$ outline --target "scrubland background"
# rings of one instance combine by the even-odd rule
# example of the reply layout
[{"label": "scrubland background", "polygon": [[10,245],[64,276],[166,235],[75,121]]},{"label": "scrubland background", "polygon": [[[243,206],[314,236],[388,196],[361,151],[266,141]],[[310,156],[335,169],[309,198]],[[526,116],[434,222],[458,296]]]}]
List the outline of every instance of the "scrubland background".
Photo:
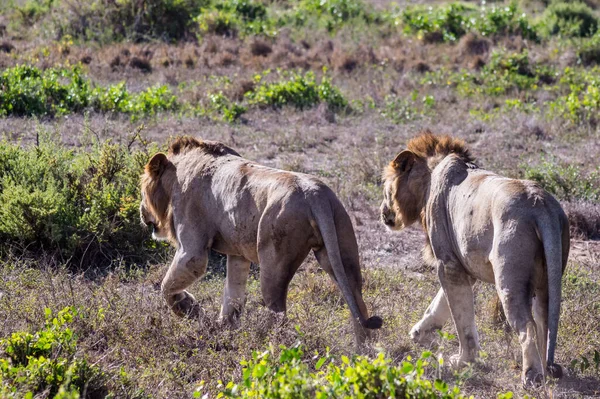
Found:
[{"label": "scrubland background", "polygon": [[[0,240],[0,397],[122,398],[232,397],[332,397],[443,396],[576,398],[600,395],[600,168],[600,3],[596,0],[582,2],[538,0],[472,2],[331,0],[268,1],[254,0],[8,0],[0,3]],[[520,348],[517,336],[505,324],[495,304],[493,286],[476,284],[476,310],[482,350],[480,363],[454,373],[443,361],[459,349],[449,322],[437,345],[424,352],[407,337],[438,289],[435,274],[419,260],[424,237],[417,226],[391,235],[378,222],[382,169],[413,135],[426,128],[465,139],[480,166],[511,177],[535,179],[559,199],[571,218],[572,252],[563,283],[563,302],[557,358],[569,373],[537,390],[524,391],[520,383]],[[348,312],[340,293],[310,256],[292,282],[287,320],[276,320],[262,307],[256,269],[248,285],[249,296],[239,330],[227,329],[216,324],[225,272],[224,259],[214,254],[208,275],[190,288],[207,312],[200,323],[178,319],[167,309],[158,288],[173,251],[153,241],[138,223],[139,177],[145,162],[174,136],[186,134],[225,142],[247,158],[278,168],[317,175],[334,189],[350,213],[358,236],[367,306],[386,321],[360,358],[355,356]]]}]

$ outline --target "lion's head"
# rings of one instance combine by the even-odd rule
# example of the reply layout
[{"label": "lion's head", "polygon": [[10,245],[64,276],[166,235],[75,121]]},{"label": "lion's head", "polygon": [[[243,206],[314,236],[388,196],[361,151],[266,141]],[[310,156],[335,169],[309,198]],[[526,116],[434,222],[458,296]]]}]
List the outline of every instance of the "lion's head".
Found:
[{"label": "lion's head", "polygon": [[175,177],[173,172],[175,168],[164,153],[156,153],[146,165],[141,184],[141,194],[140,215],[142,224],[149,227],[152,231],[153,238],[159,240],[166,240],[173,241],[174,236],[173,232],[171,208],[171,195],[169,187],[172,185],[172,181]]},{"label": "lion's head", "polygon": [[474,161],[463,141],[446,136],[437,136],[428,131],[426,131],[409,141],[407,149],[399,153],[388,165],[384,170],[383,176],[384,196],[380,209],[382,222],[390,229],[399,230],[412,224],[420,218],[427,201],[432,170],[444,157],[452,153],[457,155],[467,162]]},{"label": "lion's head", "polygon": [[189,136],[182,136],[174,139],[170,144],[168,154],[160,153],[155,154],[146,165],[141,181],[141,194],[140,215],[142,224],[152,229],[153,238],[159,240],[167,240],[176,245],[171,204],[171,194],[173,185],[176,181],[176,167],[174,163],[174,158],[197,150],[200,156],[218,157],[225,155],[233,155],[240,156],[237,152],[221,143],[212,141],[201,141]]}]

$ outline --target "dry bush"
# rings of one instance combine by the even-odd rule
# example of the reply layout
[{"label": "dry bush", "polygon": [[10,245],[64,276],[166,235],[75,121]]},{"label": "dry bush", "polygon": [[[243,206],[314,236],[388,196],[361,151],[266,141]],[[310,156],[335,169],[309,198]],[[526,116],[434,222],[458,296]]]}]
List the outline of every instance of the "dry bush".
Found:
[{"label": "dry bush", "polygon": [[6,41],[2,41],[4,42],[0,43],[0,52],[9,53],[10,53],[15,49],[14,45],[10,42]]},{"label": "dry bush", "polygon": [[152,71],[152,67],[150,61],[146,58],[145,58],[134,56],[129,61],[128,65],[132,68],[137,69],[145,73],[149,73]]},{"label": "dry bush", "polygon": [[485,55],[489,52],[491,45],[490,41],[475,34],[471,32],[461,38],[458,45],[460,54],[463,56],[473,56],[478,55],[480,56]]},{"label": "dry bush", "polygon": [[269,55],[273,50],[271,45],[265,41],[259,38],[254,38],[250,43],[250,51],[252,55],[256,56],[265,57]]},{"label": "dry bush", "polygon": [[562,204],[568,216],[570,225],[571,236],[574,238],[588,240],[596,240],[600,239],[600,205],[589,202],[580,201],[578,202],[567,202]]}]

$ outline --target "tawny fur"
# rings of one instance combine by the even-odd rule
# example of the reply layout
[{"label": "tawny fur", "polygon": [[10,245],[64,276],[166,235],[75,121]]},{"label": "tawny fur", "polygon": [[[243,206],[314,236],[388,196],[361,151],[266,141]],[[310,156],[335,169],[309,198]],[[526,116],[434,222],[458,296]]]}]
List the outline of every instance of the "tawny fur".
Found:
[{"label": "tawny fur", "polygon": [[[475,328],[472,285],[477,279],[495,284],[509,322],[518,333],[523,352],[523,370],[522,379],[525,384],[539,383],[547,371],[559,377],[562,369],[553,362],[560,307],[561,279],[569,254],[569,238],[568,221],[559,203],[535,182],[505,178],[479,168],[472,164],[474,160],[464,142],[447,136],[436,136],[427,131],[408,142],[407,149],[399,153],[384,171],[384,199],[381,206],[381,219],[390,229],[399,230],[420,219],[427,236],[427,244],[423,254],[427,262],[436,268],[442,287],[420,321],[411,329],[411,335],[417,342],[428,343],[451,315],[456,327],[460,343],[459,354],[451,359],[457,364],[474,361],[479,349],[477,332]],[[536,316],[532,316],[531,302]]]},{"label": "tawny fur", "polygon": [[156,154],[147,164],[142,179],[140,212],[143,223],[154,226],[154,238],[169,240],[177,249],[173,262],[162,283],[162,292],[173,311],[180,316],[198,317],[201,310],[194,297],[184,289],[205,273],[210,249],[227,255],[227,274],[220,317],[223,321],[233,322],[241,311],[245,297],[245,287],[251,261],[260,264],[261,288],[265,305],[275,312],[285,312],[288,285],[296,270],[312,249],[321,265],[337,283],[351,311],[357,342],[362,343],[368,334],[367,330],[381,327],[381,318],[369,316],[362,297],[362,280],[356,240],[350,218],[333,192],[315,177],[265,167],[240,157],[236,151],[222,143],[210,141],[201,141],[191,137],[179,137],[171,143],[168,154]]}]

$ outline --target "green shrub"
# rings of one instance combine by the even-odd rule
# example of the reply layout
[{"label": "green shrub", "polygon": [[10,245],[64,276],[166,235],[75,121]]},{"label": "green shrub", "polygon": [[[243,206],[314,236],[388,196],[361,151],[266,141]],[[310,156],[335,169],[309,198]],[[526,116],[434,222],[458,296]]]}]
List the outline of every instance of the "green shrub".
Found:
[{"label": "green shrub", "polygon": [[73,265],[100,266],[126,259],[128,263],[142,264],[150,257],[164,251],[164,247],[149,240],[149,234],[141,228],[139,221],[139,177],[148,158],[149,151],[144,144],[139,150],[132,150],[126,146],[113,144],[109,141],[76,152],[63,146],[49,134],[41,131],[39,145],[22,147],[18,143],[0,142],[0,251],[5,252],[10,248],[26,248],[35,243],[29,250],[44,250]]},{"label": "green shrub", "polygon": [[48,69],[44,71],[34,67],[24,65],[6,69],[0,76],[0,116],[62,115],[81,111],[88,107],[101,112],[117,112],[126,113],[136,116],[144,116],[153,115],[161,111],[170,111],[178,109],[179,105],[168,87],[164,86],[154,86],[136,94],[129,93],[123,82],[113,86],[92,88],[92,83],[82,76],[79,66],[68,69]]},{"label": "green shrub", "polygon": [[503,36],[518,35],[524,38],[536,41],[538,40],[538,35],[535,28],[531,23],[524,13],[519,10],[516,2],[512,1],[508,6],[503,6],[486,8],[481,13],[479,18],[475,19],[474,30],[485,36]]},{"label": "green shrub", "polygon": [[579,59],[582,64],[587,66],[592,65],[600,65],[600,30],[591,38],[582,40],[577,49],[577,54]]},{"label": "green shrub", "polygon": [[584,174],[579,167],[572,164],[563,164],[552,158],[546,159],[536,166],[524,165],[524,178],[539,182],[546,190],[562,200],[585,200],[594,202],[600,200],[600,169],[588,174]]},{"label": "green shrub", "polygon": [[564,37],[586,37],[593,36],[598,29],[598,19],[590,8],[586,4],[579,2],[566,2],[558,1],[551,4],[547,9],[544,16],[543,21],[547,35],[558,35]]},{"label": "green shrub", "polygon": [[430,7],[414,7],[404,10],[400,15],[399,22],[403,25],[405,33],[429,37],[429,40],[439,39],[448,42],[453,42],[457,40],[468,32],[475,32],[485,36],[496,36],[519,35],[527,39],[537,40],[538,36],[536,30],[531,24],[525,14],[520,11],[515,2],[511,2],[508,6],[500,7],[493,6],[489,8],[485,7],[477,8],[469,5],[453,2],[446,6]]},{"label": "green shrub", "polygon": [[228,0],[214,2],[210,7],[203,9],[196,19],[201,34],[210,33],[229,36],[234,36],[239,33],[250,34],[273,33],[272,31],[276,24],[276,20],[268,18],[267,13],[267,7],[263,4],[257,1],[251,0]]},{"label": "green shrub", "polygon": [[217,94],[213,94],[209,95],[210,104],[212,109],[222,115],[223,120],[229,122],[233,122],[237,120],[243,114],[247,111],[247,108],[233,101],[230,101],[221,91]]},{"label": "green shrub", "polygon": [[308,24],[311,19],[316,21],[317,25],[325,27],[329,32],[333,32],[345,25],[359,21],[369,23],[381,20],[382,16],[377,16],[375,12],[369,10],[365,3],[360,0],[303,0],[298,3],[286,18],[294,24],[298,26],[304,26]]},{"label": "green shrub", "polygon": [[292,73],[288,80],[284,81],[268,83],[264,82],[261,83],[262,78],[258,75],[257,80],[258,86],[252,91],[246,94],[250,104],[252,105],[280,107],[286,105],[291,105],[299,109],[309,108],[321,102],[328,104],[329,108],[333,110],[342,110],[348,107],[347,101],[343,96],[337,87],[336,88],[326,76],[322,78],[320,83],[317,83],[315,76],[313,72],[307,72],[304,76],[297,73]]},{"label": "green shrub", "polygon": [[431,7],[427,8],[418,7],[405,10],[401,15],[402,22],[406,33],[421,34],[439,34],[444,41],[455,41],[468,32],[469,26],[469,22],[464,13],[468,10],[472,11],[475,9],[455,2],[447,6],[436,8]]},{"label": "green shrub", "polygon": [[35,67],[20,65],[15,67],[6,69],[0,76],[0,116],[12,115],[19,116],[44,115],[57,115],[80,111],[88,105],[91,92],[89,82],[82,77],[80,69],[76,67],[69,69],[49,69],[42,71]]},{"label": "green shrub", "polygon": [[22,5],[18,5],[14,7],[14,13],[17,20],[26,27],[30,27],[48,14],[53,4],[54,0],[26,0]]},{"label": "green shrub", "polygon": [[122,0],[118,1],[106,0],[78,0],[72,1],[58,0],[53,13],[54,25],[59,36],[66,35],[85,40],[108,41],[127,39],[136,41],[152,39],[159,39],[167,41],[179,40],[187,36],[192,36],[194,28],[194,19],[208,2],[203,0],[146,0],[141,2],[136,0]]},{"label": "green shrub", "polygon": [[46,308],[46,317],[45,326],[35,333],[21,332],[15,332],[9,337],[0,340],[0,346],[5,354],[0,359],[0,396],[4,398],[32,398],[36,393],[51,398],[78,398],[80,393],[85,389],[88,395],[101,388],[103,375],[97,367],[88,363],[86,359],[79,358],[76,354],[77,350],[77,338],[68,326],[78,314],[73,308],[67,307],[53,317],[50,309]]},{"label": "green shrub", "polygon": [[575,123],[586,121],[598,120],[598,114],[600,111],[600,79],[597,78],[600,71],[597,67],[583,73],[570,68],[566,68],[560,82],[569,88],[567,94],[558,98],[550,104],[551,110],[560,116],[564,117]]},{"label": "green shrub", "polygon": [[334,397],[343,398],[423,398],[464,398],[457,387],[451,388],[443,381],[439,379],[431,381],[424,376],[431,360],[437,363],[430,352],[424,352],[418,360],[414,361],[409,357],[398,366],[394,366],[383,354],[372,360],[365,357],[357,356],[351,359],[342,356],[340,362],[330,356],[321,357],[315,356],[314,373],[305,361],[302,344],[298,344],[290,348],[282,346],[278,357],[272,347],[260,354],[254,351],[251,361],[243,361],[242,380],[239,384],[231,382],[224,386],[219,397],[242,398],[307,398],[311,397],[322,399]]}]

